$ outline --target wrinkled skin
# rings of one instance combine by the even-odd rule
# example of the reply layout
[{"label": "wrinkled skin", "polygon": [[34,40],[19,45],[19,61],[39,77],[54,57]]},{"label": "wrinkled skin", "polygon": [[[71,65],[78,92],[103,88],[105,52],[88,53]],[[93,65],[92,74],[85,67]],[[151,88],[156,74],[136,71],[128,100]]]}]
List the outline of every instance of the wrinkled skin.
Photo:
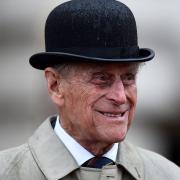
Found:
[{"label": "wrinkled skin", "polygon": [[52,68],[47,68],[45,71],[46,79],[51,78],[54,72],[54,83],[52,87],[49,79],[49,85],[48,85],[50,94],[53,101],[57,106],[60,113],[61,124],[68,134],[70,134],[74,139],[91,152],[96,155],[106,152],[115,142],[119,142],[124,139],[133,119],[135,111],[137,96],[136,81],[136,77],[138,69],[138,64],[132,63],[112,63],[96,64],[90,63],[86,64],[81,63],[77,69],[69,73],[68,77],[62,77],[60,73],[58,76]]}]

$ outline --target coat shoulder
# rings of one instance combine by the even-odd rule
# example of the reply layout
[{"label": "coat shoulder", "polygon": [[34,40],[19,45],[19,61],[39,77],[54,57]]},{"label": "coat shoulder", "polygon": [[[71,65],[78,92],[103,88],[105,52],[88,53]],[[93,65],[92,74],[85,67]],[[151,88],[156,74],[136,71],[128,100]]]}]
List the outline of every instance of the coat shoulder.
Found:
[{"label": "coat shoulder", "polygon": [[167,180],[179,180],[180,176],[180,167],[179,167],[175,164],[166,158],[161,155],[151,151],[143,149],[138,147],[137,150],[143,161],[144,165],[145,174],[146,178],[144,178],[148,180],[150,179],[154,179],[151,177],[154,177],[156,179],[161,179],[163,178]]},{"label": "coat shoulder", "polygon": [[0,154],[0,179],[7,179],[5,178],[11,170],[17,166],[17,164],[21,162],[24,158],[24,157],[27,153],[29,151],[28,146],[27,144],[23,144],[23,145],[13,148],[1,151]]}]

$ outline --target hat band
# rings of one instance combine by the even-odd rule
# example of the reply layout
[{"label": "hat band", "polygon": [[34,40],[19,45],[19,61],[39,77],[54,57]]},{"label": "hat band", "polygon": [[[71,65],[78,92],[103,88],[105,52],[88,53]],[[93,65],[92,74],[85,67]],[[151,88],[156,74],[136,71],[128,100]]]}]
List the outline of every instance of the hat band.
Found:
[{"label": "hat band", "polygon": [[139,47],[137,46],[133,46],[129,47],[110,47],[98,48],[100,47],[95,48],[83,47],[85,48],[80,47],[64,48],[50,48],[46,51],[49,52],[55,52],[64,53],[73,54],[77,55],[90,57],[105,58],[137,58],[139,55]]}]

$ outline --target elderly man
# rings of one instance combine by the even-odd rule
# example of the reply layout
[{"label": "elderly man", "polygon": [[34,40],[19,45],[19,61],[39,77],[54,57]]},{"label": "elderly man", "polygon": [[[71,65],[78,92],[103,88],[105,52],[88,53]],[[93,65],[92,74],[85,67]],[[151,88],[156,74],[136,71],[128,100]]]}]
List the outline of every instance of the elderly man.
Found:
[{"label": "elderly man", "polygon": [[60,179],[67,180],[105,180],[109,179],[122,180],[180,180],[180,169],[174,164],[161,156],[149,151],[134,146],[124,141],[125,137],[134,117],[137,93],[136,84],[136,79],[140,63],[150,60],[154,57],[154,52],[149,49],[138,48],[137,39],[136,24],[133,14],[126,5],[114,0],[72,0],[57,7],[51,12],[47,20],[45,32],[46,48],[46,52],[33,55],[30,59],[30,63],[33,67],[44,71],[50,97],[57,107],[58,115],[48,118],[39,128],[26,144],[0,153],[0,179],[3,180],[56,180]]}]

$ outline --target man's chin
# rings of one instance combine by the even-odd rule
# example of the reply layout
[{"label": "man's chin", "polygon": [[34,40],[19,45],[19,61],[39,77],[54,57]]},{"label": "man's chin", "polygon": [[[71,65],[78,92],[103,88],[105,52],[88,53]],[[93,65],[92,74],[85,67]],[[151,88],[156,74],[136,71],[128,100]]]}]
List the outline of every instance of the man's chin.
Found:
[{"label": "man's chin", "polygon": [[[126,139],[126,134],[128,133],[123,133],[123,134],[116,136],[112,136],[110,137],[109,135],[108,139],[108,143],[113,144],[114,143],[118,143],[124,141],[125,137]],[[106,138],[106,140],[107,140],[107,139]]]},{"label": "man's chin", "polygon": [[118,134],[117,138],[116,136],[114,141],[115,143],[123,141],[126,137],[127,131],[122,132],[122,130],[120,134]]}]

